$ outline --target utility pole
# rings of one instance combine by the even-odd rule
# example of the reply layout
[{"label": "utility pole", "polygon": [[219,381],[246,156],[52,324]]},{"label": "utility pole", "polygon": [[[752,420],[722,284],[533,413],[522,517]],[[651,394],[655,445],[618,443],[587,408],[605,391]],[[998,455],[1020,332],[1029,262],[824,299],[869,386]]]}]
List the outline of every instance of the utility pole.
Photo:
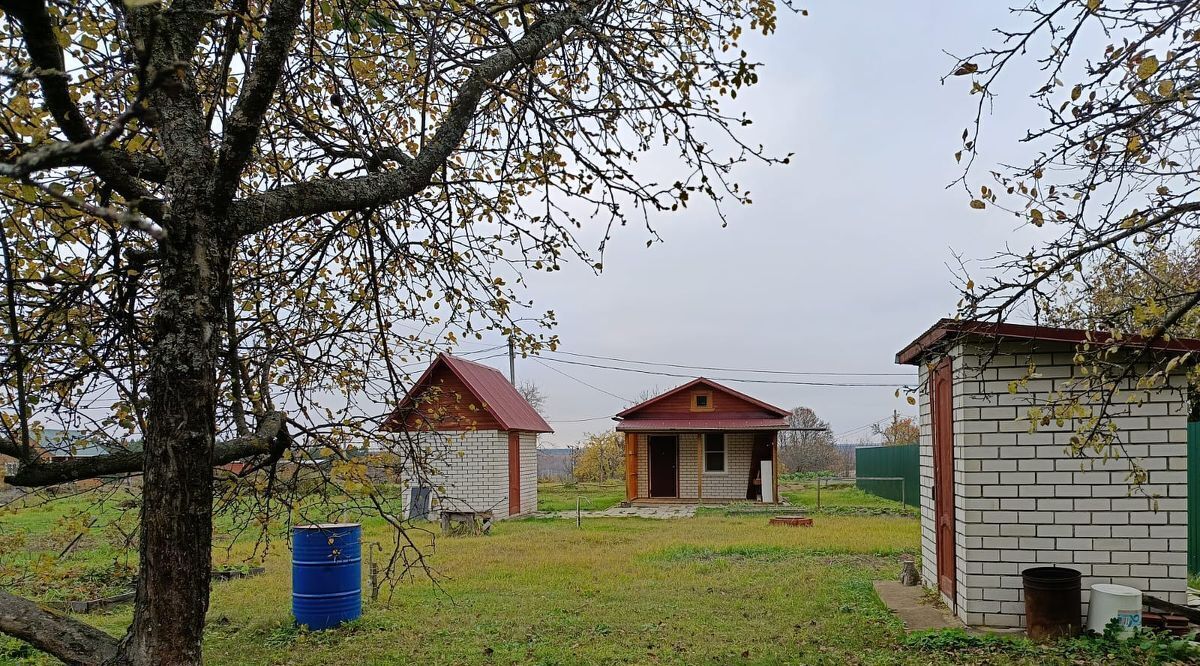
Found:
[{"label": "utility pole", "polygon": [[515,373],[515,344],[513,336],[509,336],[508,341],[508,348],[510,376],[510,382],[514,387],[516,386]]}]

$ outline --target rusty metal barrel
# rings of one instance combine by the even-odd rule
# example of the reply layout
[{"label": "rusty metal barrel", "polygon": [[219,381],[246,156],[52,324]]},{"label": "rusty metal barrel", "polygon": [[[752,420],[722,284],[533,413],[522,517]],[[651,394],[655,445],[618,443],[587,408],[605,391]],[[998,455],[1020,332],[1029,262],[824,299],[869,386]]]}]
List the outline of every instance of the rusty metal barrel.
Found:
[{"label": "rusty metal barrel", "polygon": [[1036,640],[1049,640],[1066,636],[1074,636],[1080,632],[1082,623],[1081,573],[1074,569],[1063,567],[1033,567],[1022,571],[1027,634],[1029,638]]}]

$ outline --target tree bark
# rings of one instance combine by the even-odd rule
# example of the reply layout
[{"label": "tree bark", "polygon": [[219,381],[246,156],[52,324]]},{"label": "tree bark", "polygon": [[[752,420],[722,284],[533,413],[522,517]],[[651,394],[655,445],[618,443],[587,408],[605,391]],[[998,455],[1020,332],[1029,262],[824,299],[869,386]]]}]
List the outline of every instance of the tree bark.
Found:
[{"label": "tree bark", "polygon": [[[22,463],[16,475],[4,477],[8,485],[20,487],[41,487],[107,476],[126,475],[143,471],[145,453],[140,451],[114,453],[84,458],[73,458],[58,462],[48,462],[39,459],[31,463]],[[213,462],[215,466],[256,456],[280,456],[290,446],[290,437],[284,424],[284,413],[276,411],[268,413],[260,420],[254,433],[227,440],[214,445]],[[21,452],[17,446],[0,441],[0,453],[6,453],[21,458]]]},{"label": "tree bark", "polygon": [[56,656],[67,664],[98,665],[117,655],[117,641],[102,631],[84,623],[44,608],[33,602],[0,590],[0,631],[25,641],[34,647]]},{"label": "tree bark", "polygon": [[190,220],[175,219],[170,236],[161,248],[163,270],[150,365],[148,428],[146,433],[138,579],[134,622],[122,644],[120,661],[137,665],[200,664],[202,636],[210,589],[213,480],[212,476],[217,392],[215,367],[219,353],[222,281],[228,273],[230,249],[207,235],[212,222],[199,216]]}]

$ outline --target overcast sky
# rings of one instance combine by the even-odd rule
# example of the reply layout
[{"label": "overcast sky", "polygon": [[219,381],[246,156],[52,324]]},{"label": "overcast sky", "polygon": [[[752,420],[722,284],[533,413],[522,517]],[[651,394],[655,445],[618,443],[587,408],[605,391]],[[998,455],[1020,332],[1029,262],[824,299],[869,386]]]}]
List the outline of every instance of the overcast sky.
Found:
[{"label": "overcast sky", "polygon": [[[953,157],[976,104],[963,79],[939,82],[955,61],[943,51],[962,54],[992,39],[992,27],[1013,24],[1003,2],[840,0],[808,4],[809,16],[782,15],[777,35],[748,42],[750,53],[766,64],[758,86],[739,96],[736,109],[748,111],[755,122],[746,136],[778,154],[796,153],[789,166],[745,168],[737,179],[753,193],[753,206],[728,208],[729,224],[725,229],[710,209],[701,207],[652,220],[666,242],[647,248],[645,230],[621,229],[609,246],[599,278],[578,264],[557,273],[529,276],[535,308],[556,310],[563,351],[646,361],[738,368],[812,372],[905,373],[912,369],[894,365],[894,353],[956,307],[951,268],[956,252],[969,259],[984,259],[1007,243],[1027,246],[1033,238],[1008,214],[970,209],[963,189],[946,187],[961,173]],[[612,426],[611,416],[648,388],[670,389],[687,379],[518,359],[518,379],[533,379],[547,396],[546,415],[557,432],[542,439],[542,446],[561,446]],[[691,376],[727,377],[888,384],[883,387],[824,387],[728,382],[732,387],[782,407],[809,406],[832,425],[845,442],[860,441],[865,426],[893,413],[914,414],[915,409],[893,395],[896,387],[914,381],[907,376],[851,377],[771,376],[746,373],[657,368]],[[986,162],[974,184],[980,185],[990,164],[1026,154],[1015,142],[1038,117],[1016,90],[1001,100],[989,118],[982,144]],[[562,359],[617,366],[610,362],[557,356]],[[502,340],[487,340],[462,351],[498,344]],[[505,358],[484,361],[506,369]]]}]

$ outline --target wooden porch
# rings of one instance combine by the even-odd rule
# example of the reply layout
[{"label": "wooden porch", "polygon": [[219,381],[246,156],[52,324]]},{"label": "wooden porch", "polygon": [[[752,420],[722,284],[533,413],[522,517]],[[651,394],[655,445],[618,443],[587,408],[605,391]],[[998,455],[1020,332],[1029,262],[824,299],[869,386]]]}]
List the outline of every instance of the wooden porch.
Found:
[{"label": "wooden porch", "polygon": [[[631,505],[704,504],[757,503],[779,505],[778,478],[779,474],[778,437],[776,432],[698,431],[693,432],[657,433],[625,432],[626,484],[626,498]],[[705,462],[706,453],[724,462],[720,471],[714,474]],[[730,457],[744,458],[742,467],[726,468]],[[670,447],[665,451],[656,451],[656,444]],[[734,452],[736,437],[741,448]],[[706,475],[710,490],[706,491]],[[665,462],[672,466],[667,470]]]}]

